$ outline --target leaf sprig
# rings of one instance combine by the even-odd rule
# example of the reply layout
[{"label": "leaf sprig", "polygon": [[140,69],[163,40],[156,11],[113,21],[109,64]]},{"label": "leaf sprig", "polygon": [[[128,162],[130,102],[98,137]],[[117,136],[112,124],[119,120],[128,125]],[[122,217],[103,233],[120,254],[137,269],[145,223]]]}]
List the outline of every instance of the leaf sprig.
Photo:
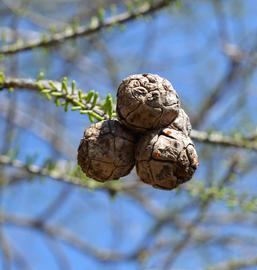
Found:
[{"label": "leaf sprig", "polygon": [[73,80],[70,85],[68,78],[64,77],[60,83],[49,81],[47,85],[46,85],[44,80],[38,80],[37,83],[41,93],[49,100],[54,99],[56,106],[62,106],[66,113],[69,109],[72,111],[78,111],[82,114],[86,114],[91,122],[100,121],[109,118],[113,118],[113,102],[111,94],[107,95],[103,102],[99,102],[99,93],[93,90],[89,90],[86,94],[80,89],[76,89],[76,82]]}]

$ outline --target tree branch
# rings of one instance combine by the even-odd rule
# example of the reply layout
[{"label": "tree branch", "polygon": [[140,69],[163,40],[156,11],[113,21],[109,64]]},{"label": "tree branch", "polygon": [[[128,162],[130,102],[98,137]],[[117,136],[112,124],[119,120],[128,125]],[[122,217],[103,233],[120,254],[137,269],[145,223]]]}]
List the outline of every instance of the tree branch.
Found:
[{"label": "tree branch", "polygon": [[111,192],[115,192],[122,191],[128,189],[134,188],[136,186],[140,185],[140,182],[136,182],[132,181],[128,182],[124,182],[116,181],[104,183],[100,183],[85,177],[84,175],[75,175],[77,176],[69,175],[68,171],[63,172],[60,170],[58,170],[58,166],[53,169],[49,169],[46,167],[42,167],[32,164],[27,164],[17,159],[13,159],[6,155],[0,155],[0,165],[10,166],[27,172],[30,174],[38,176],[48,177],[54,180],[65,183],[74,185],[80,187],[92,189],[107,190]]},{"label": "tree branch", "polygon": [[[101,108],[101,104],[99,103],[94,107],[92,107],[92,102],[82,101],[79,97],[79,91],[77,88],[72,95],[71,93],[71,89],[68,89],[68,92],[65,93],[62,89],[62,84],[56,81],[42,80],[37,81],[32,79],[13,78],[9,77],[4,77],[2,81],[0,81],[0,90],[4,89],[13,88],[34,90],[40,92],[44,89],[51,91],[55,91],[61,95],[58,96],[73,105],[78,106],[80,110],[85,111],[90,110],[100,117],[104,119],[109,118],[106,114]],[[252,150],[257,152],[257,142],[256,138],[249,140],[248,137],[244,137],[238,133],[236,136],[228,135],[223,134],[219,132],[208,132],[204,131],[192,130],[191,137],[197,141],[214,145],[218,145],[228,147],[232,147],[244,149]]]},{"label": "tree branch", "polygon": [[249,258],[234,260],[229,261],[218,266],[214,267],[211,267],[207,269],[209,270],[234,270],[239,269],[252,267],[257,265],[257,257],[249,257]]},{"label": "tree branch", "polygon": [[214,145],[218,145],[228,147],[232,147],[246,149],[252,150],[257,152],[257,140],[248,140],[248,138],[238,134],[235,136],[231,136],[225,135],[219,132],[209,132],[194,130],[192,130],[191,137],[197,141]]},{"label": "tree branch", "polygon": [[61,240],[63,242],[69,245],[77,250],[83,254],[94,258],[98,260],[104,262],[116,262],[126,260],[130,260],[131,256],[114,252],[107,250],[100,250],[90,245],[83,241],[78,237],[74,234],[69,231],[64,229],[59,226],[56,226],[43,223],[36,219],[19,217],[11,215],[6,215],[0,214],[0,223],[7,225],[12,225],[22,227],[28,227],[36,230],[44,234],[53,239]]},{"label": "tree branch", "polygon": [[0,78],[0,90],[5,89],[23,89],[36,91],[40,92],[49,91],[46,94],[51,100],[52,96],[55,98],[55,101],[61,99],[65,101],[65,104],[61,104],[63,105],[68,104],[78,108],[76,109],[84,112],[91,111],[97,118],[99,120],[107,118],[107,115],[98,107],[102,104],[94,104],[98,106],[94,106],[93,101],[88,101],[82,91],[78,89],[73,89],[67,86],[67,91],[64,91],[62,83],[57,81],[45,80],[37,80],[20,78],[4,77],[3,75],[1,80]]},{"label": "tree branch", "polygon": [[83,36],[88,36],[98,32],[103,29],[111,27],[118,24],[123,24],[142,16],[148,15],[166,7],[171,4],[175,0],[161,0],[151,4],[147,2],[145,3],[134,11],[128,11],[111,17],[102,22],[98,18],[94,23],[89,26],[80,26],[76,29],[68,28],[68,29],[58,33],[52,34],[40,39],[35,39],[28,42],[24,44],[16,44],[5,46],[0,49],[0,55],[8,55],[30,50],[37,48],[44,47],[49,47],[54,45],[58,45],[63,42],[67,40],[74,39]]},{"label": "tree branch", "polygon": [[[190,242],[193,237],[195,232],[197,228],[203,221],[206,217],[206,215],[210,207],[213,202],[214,196],[210,195],[203,200],[199,202],[199,212],[198,214],[187,227],[184,235],[181,240],[176,243],[178,244],[175,244],[173,249],[169,256],[167,256],[165,260],[163,269],[170,269],[175,260],[176,260]],[[236,158],[232,158],[230,165],[227,171],[218,184],[218,189],[222,189],[225,184],[229,181],[231,177],[234,173],[234,171],[238,164],[238,159]]]}]

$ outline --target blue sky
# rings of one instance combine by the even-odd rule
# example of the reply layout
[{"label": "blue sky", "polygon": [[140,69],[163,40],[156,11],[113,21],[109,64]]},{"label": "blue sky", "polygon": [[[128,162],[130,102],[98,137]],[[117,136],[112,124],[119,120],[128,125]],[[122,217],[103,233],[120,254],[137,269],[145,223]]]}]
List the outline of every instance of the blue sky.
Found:
[{"label": "blue sky", "polygon": [[[227,71],[228,63],[221,50],[216,17],[210,1],[181,1],[185,4],[180,10],[174,7],[157,13],[151,19],[134,21],[128,24],[124,30],[117,29],[101,33],[101,40],[107,47],[117,69],[116,77],[119,81],[130,74],[147,72],[156,73],[169,79],[177,90],[184,106],[190,116],[194,116],[203,100]],[[122,194],[113,199],[105,192],[84,190],[70,186],[70,195],[61,210],[48,223],[69,229],[81,238],[97,247],[121,251],[133,250],[144,237],[145,232],[153,226],[153,219],[133,200]],[[116,96],[116,89],[110,80],[108,69],[104,63],[103,56],[99,51],[82,51],[88,41],[83,38],[75,42],[74,49],[81,48],[82,52],[76,66],[67,64],[62,58],[67,48],[63,46],[46,54],[41,50],[21,53],[18,58],[19,66],[18,73],[19,77],[35,77],[42,69],[48,79],[60,79],[68,70],[70,79],[75,79],[82,90],[96,89],[103,98],[109,92]],[[115,265],[98,263],[61,242],[49,240],[51,244],[38,232],[25,228],[5,226],[5,231],[12,245],[27,258],[32,269],[59,269],[52,252],[56,244],[68,258],[72,269],[89,269],[132,270],[140,269],[137,264],[129,262]],[[228,133],[242,126],[239,118],[243,115],[249,120],[250,130],[257,126],[256,113],[257,96],[256,87],[256,72],[253,73],[245,85],[231,85],[225,99],[213,108],[207,121],[199,129],[214,128]],[[30,217],[37,217],[50,202],[66,187],[50,179],[39,180],[35,178],[33,182],[25,182],[3,190],[1,196],[2,210],[9,213]],[[68,112],[64,118],[67,129],[60,134],[73,149],[69,156],[54,153],[48,143],[29,132],[17,128],[13,146],[20,146],[19,158],[24,160],[26,156],[38,154],[37,165],[49,157],[55,156],[59,159],[68,159],[76,163],[76,150],[84,129],[90,123],[86,117],[75,112]],[[256,1],[231,1],[225,1],[227,24],[229,31],[229,41],[246,51],[250,50],[256,40],[257,21],[256,17],[257,9]],[[150,196],[160,209],[170,209],[178,207],[181,201],[188,200],[188,197],[171,192],[169,193],[146,187],[145,196]],[[174,269],[198,270],[203,266],[202,251],[189,249],[175,261]],[[242,255],[239,250],[232,248],[221,253],[214,245],[208,256],[209,260],[214,263],[224,260],[224,256],[230,259]],[[18,107],[29,115],[28,103],[36,109],[38,104],[29,103],[31,92],[17,92]],[[237,103],[237,96],[242,91],[248,94],[243,107],[234,116],[229,113]],[[56,109],[54,104],[42,100],[41,109],[53,113],[58,109],[63,116],[61,108]],[[216,161],[220,169],[215,174],[224,173],[222,165],[230,154],[222,152]],[[35,25],[23,19],[19,25],[19,30],[39,30]],[[206,178],[206,170],[204,160],[193,181]],[[152,258],[143,270],[158,270],[158,258]],[[164,238],[171,237],[175,239],[179,237],[175,229],[168,228],[162,232]],[[249,183],[248,187],[255,187],[255,172],[243,180]],[[10,98],[10,94],[0,92],[1,98],[5,101]],[[222,202],[214,208],[226,211],[226,206]],[[0,132],[5,128],[4,120],[0,117]],[[193,213],[187,212],[184,218],[188,220]],[[2,25],[9,25],[10,19],[5,20]],[[227,227],[229,233],[237,228]],[[226,115],[226,120],[222,121],[221,115]],[[35,115],[35,126],[39,116]],[[133,174],[125,181],[132,180]],[[43,122],[39,129],[44,127]],[[245,228],[244,233],[249,233]]]}]

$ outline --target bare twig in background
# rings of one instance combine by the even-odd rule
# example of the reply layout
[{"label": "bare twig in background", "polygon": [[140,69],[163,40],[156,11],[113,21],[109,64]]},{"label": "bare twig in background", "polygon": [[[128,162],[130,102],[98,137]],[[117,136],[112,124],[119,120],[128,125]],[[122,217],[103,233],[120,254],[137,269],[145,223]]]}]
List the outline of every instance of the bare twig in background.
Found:
[{"label": "bare twig in background", "polygon": [[72,193],[72,188],[69,186],[64,186],[55,199],[39,214],[38,218],[43,221],[45,222],[47,220],[53,217],[62,207]]},{"label": "bare twig in background", "polygon": [[[132,9],[129,1],[122,1],[47,0],[42,2],[22,0],[20,12],[12,12],[0,3],[1,23],[6,26],[1,28],[1,48],[7,51],[0,57],[0,68],[6,74],[12,74],[13,78],[0,75],[0,89],[15,88],[14,94],[3,90],[0,105],[0,132],[8,119],[15,129],[15,138],[0,157],[0,189],[6,190],[1,196],[3,204],[0,218],[11,255],[7,264],[16,269],[32,269],[42,267],[28,251],[33,242],[33,253],[44,260],[44,268],[51,261],[57,269],[72,269],[76,263],[85,268],[90,260],[90,268],[131,269],[161,268],[165,265],[177,269],[207,269],[230,270],[256,266],[255,256],[257,219],[256,178],[257,151],[256,118],[254,112],[256,100],[256,42],[253,38],[256,32],[256,26],[248,23],[255,15],[250,2],[241,0],[224,2],[215,0],[204,1],[133,1]],[[63,113],[65,101],[73,111],[79,99],[78,90],[63,92],[60,80],[63,76],[73,77],[84,90],[95,89],[101,93],[116,88],[118,80],[130,73],[136,73],[139,65],[143,72],[161,73],[179,86],[180,94],[194,115],[192,136],[197,145],[201,165],[193,180],[170,192],[159,191],[141,183],[132,172],[128,178],[101,184],[86,178],[76,167],[74,160],[77,140],[84,125],[84,118],[75,113]],[[56,88],[54,93],[59,96],[62,107],[49,106],[38,94]],[[10,36],[16,31],[9,23],[11,17],[22,23],[17,28],[23,41],[11,42]],[[13,95],[17,98],[15,118],[7,116],[7,104]],[[151,6],[163,2],[165,12],[152,16]],[[35,80],[39,71],[58,81]],[[11,60],[18,55],[17,75],[10,67]],[[101,99],[95,109],[104,117]],[[103,9],[107,10],[103,17],[93,16]],[[48,256],[41,253],[41,244],[47,249]],[[129,21],[125,31],[107,31],[122,28]],[[61,23],[52,28],[50,24],[55,23],[57,17]],[[92,105],[85,102],[81,107],[90,109]],[[53,167],[46,165],[48,156],[53,163]],[[213,5],[221,5],[213,15]],[[176,8],[167,10],[168,5],[173,3]],[[17,8],[18,4],[8,0],[9,4]],[[35,152],[40,154],[37,158],[30,160]],[[81,254],[76,255],[71,251],[72,247]],[[43,31],[50,26],[49,32],[44,36]],[[235,260],[232,255],[239,253],[240,257]],[[143,16],[137,16],[139,11],[144,11]],[[51,100],[56,102],[56,97],[52,94]],[[85,98],[88,92],[80,92]],[[128,12],[121,13],[125,6]],[[66,157],[73,162],[63,161]],[[1,263],[7,262],[1,256]],[[35,79],[22,79],[30,76]],[[61,25],[68,28],[60,30]],[[147,11],[151,18],[148,22]],[[41,243],[34,243],[40,238]],[[243,31],[239,34],[238,27]]]},{"label": "bare twig in background", "polygon": [[4,234],[4,232],[2,224],[0,226],[1,227],[0,236],[0,245],[2,250],[3,256],[3,269],[10,270],[11,270],[11,266],[12,256],[11,249],[9,245],[9,243],[6,238]]},{"label": "bare twig in background", "polygon": [[117,262],[125,260],[130,260],[132,255],[124,255],[120,253],[114,252],[107,250],[100,250],[83,241],[74,234],[69,231],[56,226],[43,223],[37,219],[31,219],[15,216],[10,215],[6,215],[0,214],[0,223],[4,225],[11,225],[15,226],[31,228],[36,230],[44,234],[53,239],[59,240],[69,245],[87,256],[93,257],[100,261],[105,262]]},{"label": "bare twig in background", "polygon": [[253,267],[257,265],[257,258],[254,256],[251,257],[234,260],[229,261],[219,265],[213,267],[209,267],[208,270],[233,270],[246,268]]},{"label": "bare twig in background", "polygon": [[[181,240],[176,243],[173,248],[171,253],[166,258],[164,262],[164,269],[170,269],[174,262],[179,256],[191,240],[194,234],[196,229],[200,223],[204,220],[212,202],[213,197],[211,196],[210,196],[205,199],[204,200],[199,202],[199,212],[195,218],[193,218],[193,219],[186,229],[184,235]],[[221,189],[230,179],[233,175],[235,170],[238,165],[238,158],[236,157],[231,159],[230,164],[227,170],[227,171],[223,177],[219,182],[218,187]]]},{"label": "bare twig in background", "polygon": [[[235,137],[226,135],[216,132],[208,132],[192,130],[192,138],[198,141],[211,144],[215,144],[223,146],[241,148],[249,149],[252,150],[257,151],[257,141],[250,141],[243,137],[239,134]],[[27,89],[32,90],[40,91],[42,86],[45,89],[51,89],[50,81],[44,80],[37,81],[30,79],[6,78],[5,78],[4,82],[0,85],[0,89],[9,88]],[[76,106],[78,101],[77,94],[76,92],[74,97],[72,96],[63,94],[63,98],[67,99]],[[56,88],[61,89],[61,85],[59,82],[55,82],[51,81],[53,83],[56,85]],[[105,114],[98,109],[94,109],[101,115]],[[85,105],[85,109],[88,107]],[[40,82],[41,88],[39,85]]]},{"label": "bare twig in background", "polygon": [[4,155],[0,155],[0,164],[13,167],[19,169],[26,171],[30,174],[38,176],[48,177],[54,180],[69,184],[80,187],[85,187],[91,189],[96,189],[94,188],[113,191],[120,191],[132,188],[140,184],[140,183],[131,182],[129,183],[121,183],[116,181],[112,182],[104,183],[103,184],[95,181],[91,181],[90,179],[84,180],[80,177],[69,175],[69,171],[63,171],[62,169],[58,170],[58,164],[56,169],[49,169],[46,167],[41,167],[34,164],[27,164],[17,159],[13,159],[10,157]]},{"label": "bare twig in background", "polygon": [[78,26],[75,30],[71,29],[67,29],[66,31],[54,34],[49,36],[42,39],[33,40],[21,45],[17,44],[7,46],[0,49],[0,54],[6,55],[13,54],[42,47],[47,47],[60,44],[64,41],[76,38],[83,36],[87,36],[96,33],[105,28],[108,28],[118,24],[126,23],[139,17],[140,16],[148,15],[166,7],[171,4],[175,0],[166,1],[168,0],[161,0],[151,4],[147,2],[141,7],[137,10],[133,12],[125,12],[121,14],[111,17],[107,19],[102,23],[97,21],[95,25],[91,26]]},{"label": "bare twig in background", "polygon": [[193,130],[191,135],[193,139],[200,142],[207,143],[215,145],[216,144],[222,146],[228,147],[243,148],[251,150],[257,151],[257,141],[253,141],[252,145],[251,143],[248,139],[243,136],[239,134],[232,136],[227,135],[217,132],[218,131],[209,132]]}]

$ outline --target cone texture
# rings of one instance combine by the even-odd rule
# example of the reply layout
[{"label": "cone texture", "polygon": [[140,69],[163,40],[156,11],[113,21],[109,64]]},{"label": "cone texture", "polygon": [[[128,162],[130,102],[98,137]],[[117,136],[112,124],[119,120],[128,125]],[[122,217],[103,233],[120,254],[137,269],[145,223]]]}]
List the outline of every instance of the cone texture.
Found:
[{"label": "cone texture", "polygon": [[191,129],[192,129],[189,117],[181,107],[179,97],[169,81],[157,75],[149,74],[138,74],[129,76],[122,81],[118,89],[117,96],[117,105],[116,109],[118,120],[106,120],[92,125],[84,131],[84,136],[79,144],[77,159],[80,166],[85,174],[89,177],[102,182],[113,179],[117,179],[130,173],[136,163],[136,170],[140,180],[157,188],[169,190],[176,188],[179,185],[190,180],[199,164],[196,149],[190,137]]},{"label": "cone texture", "polygon": [[180,184],[185,182],[191,179],[198,165],[198,157],[193,143],[190,138],[180,131],[169,128],[166,128],[159,131],[155,131],[147,134],[141,138],[136,151],[136,165],[137,173],[142,181],[155,187],[165,189],[174,189]]},{"label": "cone texture", "polygon": [[118,118],[121,123],[135,132],[139,132],[141,133],[169,125],[177,116],[179,112],[180,104],[178,96],[176,92],[169,81],[157,75],[151,74],[135,74],[137,75],[132,75],[123,80],[118,89],[117,98],[117,112]]},{"label": "cone texture", "polygon": [[113,120],[106,120],[94,124],[85,130],[84,135],[79,145],[77,159],[78,163],[85,174],[89,177],[102,182],[113,179],[117,179],[128,174],[134,166],[135,162],[134,154],[135,146],[135,140],[133,135],[117,121]]}]

